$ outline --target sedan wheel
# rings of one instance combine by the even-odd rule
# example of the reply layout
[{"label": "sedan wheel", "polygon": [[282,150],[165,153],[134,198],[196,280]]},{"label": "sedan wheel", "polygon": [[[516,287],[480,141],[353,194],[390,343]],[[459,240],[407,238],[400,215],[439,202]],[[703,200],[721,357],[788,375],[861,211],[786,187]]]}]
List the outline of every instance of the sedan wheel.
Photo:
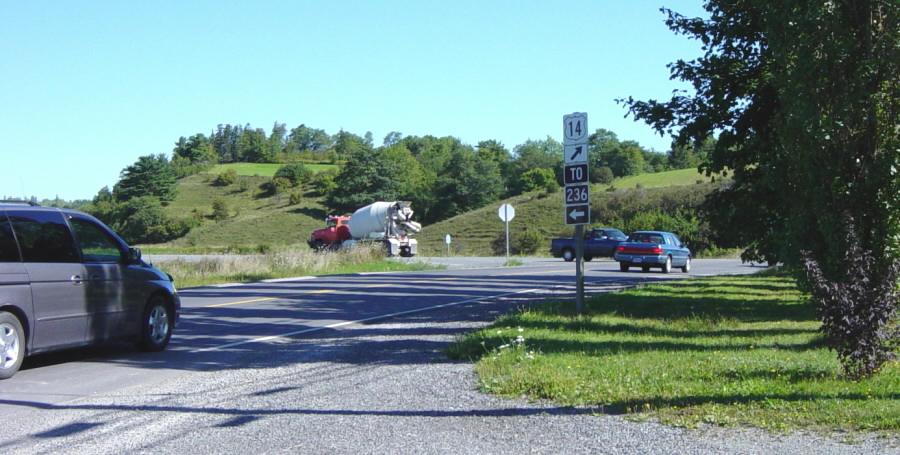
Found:
[{"label": "sedan wheel", "polygon": [[170,307],[165,300],[159,296],[154,296],[148,304],[143,318],[142,327],[142,334],[140,346],[144,351],[160,351],[164,349],[170,340],[172,332],[172,319]]},{"label": "sedan wheel", "polygon": [[667,257],[666,260],[665,264],[663,265],[662,272],[667,274],[671,272],[672,266],[672,262],[671,257]]},{"label": "sedan wheel", "polygon": [[689,256],[686,260],[685,265],[681,268],[682,272],[687,273],[689,273],[691,269],[691,259]]},{"label": "sedan wheel", "polygon": [[628,272],[629,268],[629,263],[623,262],[621,262],[619,263],[620,267],[620,271],[624,272]]},{"label": "sedan wheel", "polygon": [[6,379],[12,377],[19,369],[24,358],[25,341],[24,336],[24,332],[18,318],[7,312],[0,312],[0,379]]}]

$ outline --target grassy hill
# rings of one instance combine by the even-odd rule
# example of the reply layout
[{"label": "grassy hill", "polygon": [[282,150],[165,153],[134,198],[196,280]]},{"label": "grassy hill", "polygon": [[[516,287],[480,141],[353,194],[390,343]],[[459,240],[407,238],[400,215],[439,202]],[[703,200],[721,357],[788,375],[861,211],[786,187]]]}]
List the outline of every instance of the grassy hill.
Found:
[{"label": "grassy hill", "polygon": [[[270,179],[268,177],[239,175],[237,183],[227,186],[217,186],[212,183],[216,175],[212,172],[188,177],[178,180],[178,196],[166,209],[169,215],[178,218],[196,217],[202,220],[201,224],[190,231],[186,236],[167,243],[145,247],[149,251],[170,251],[199,252],[228,250],[245,251],[267,246],[304,244],[310,232],[324,226],[324,219],[327,214],[321,197],[308,189],[296,189],[302,196],[300,203],[291,206],[289,193],[270,195],[259,187]],[[217,221],[211,220],[212,202],[218,199],[224,201],[230,214],[228,219]]]},{"label": "grassy hill", "polygon": [[[191,252],[224,251],[251,251],[268,246],[304,244],[310,232],[324,226],[324,218],[328,214],[321,197],[308,188],[297,190],[302,196],[300,203],[291,206],[288,193],[269,195],[259,187],[270,179],[265,174],[274,174],[279,164],[234,163],[218,166],[207,173],[195,175],[179,180],[177,199],[166,208],[169,215],[178,218],[194,217],[202,220],[200,225],[194,228],[184,237],[165,244],[144,246],[148,252],[170,251]],[[549,195],[538,192],[521,195],[425,227],[419,235],[420,255],[445,255],[444,234],[451,234],[453,254],[470,255],[492,255],[491,242],[501,236],[505,227],[496,213],[502,202],[513,204],[517,214],[510,224],[511,238],[519,235],[527,228],[538,231],[547,239],[558,236],[570,236],[574,230],[563,224],[562,195],[560,191]],[[653,174],[647,174],[615,180],[611,185],[593,185],[592,200],[603,197],[611,189],[618,190],[637,187],[650,188],[692,185],[710,180],[692,168]],[[238,182],[228,186],[217,186],[212,183],[218,173],[230,167],[238,171]],[[217,221],[211,220],[212,202],[218,199],[225,201],[230,214],[228,219]],[[594,220],[594,226],[602,225],[604,220]]]},{"label": "grassy hill", "polygon": [[[539,249],[538,254],[547,254],[550,238],[561,236],[571,236],[574,230],[564,224],[562,190],[548,195],[538,191],[518,196],[424,227],[422,232],[418,235],[420,254],[427,255],[447,255],[444,235],[450,234],[452,238],[451,248],[453,254],[466,255],[492,255],[491,243],[502,236],[504,232],[504,225],[497,213],[499,206],[503,203],[512,204],[516,211],[515,217],[510,223],[510,237],[513,238],[528,229],[537,230],[547,241],[547,247]],[[610,190],[619,190],[639,187],[644,188],[654,188],[692,185],[709,182],[709,178],[699,173],[694,169],[679,170],[650,174],[645,174],[618,179],[609,185],[596,184],[591,187],[592,202],[602,197]],[[604,220],[593,219],[593,226],[604,226]]]},{"label": "grassy hill", "polygon": [[[230,169],[235,170],[238,176],[250,176],[273,177],[277,170],[285,164],[278,163],[230,163],[216,165],[207,173],[218,174]],[[337,170],[338,166],[334,164],[302,163],[309,169],[314,172],[318,172],[332,169]]]}]

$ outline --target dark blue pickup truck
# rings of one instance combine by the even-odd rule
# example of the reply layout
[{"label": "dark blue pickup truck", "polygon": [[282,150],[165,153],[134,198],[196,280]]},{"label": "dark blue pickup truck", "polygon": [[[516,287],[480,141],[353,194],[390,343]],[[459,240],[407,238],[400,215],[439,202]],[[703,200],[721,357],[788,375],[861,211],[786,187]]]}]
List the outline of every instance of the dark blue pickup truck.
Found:
[{"label": "dark blue pickup truck", "polygon": [[[589,261],[595,257],[612,257],[618,244],[628,238],[624,233],[617,229],[611,228],[595,228],[590,230],[585,234],[584,249],[584,260]],[[574,238],[559,238],[551,240],[551,254],[555,257],[561,257],[566,261],[571,261],[575,259],[575,242]]]}]

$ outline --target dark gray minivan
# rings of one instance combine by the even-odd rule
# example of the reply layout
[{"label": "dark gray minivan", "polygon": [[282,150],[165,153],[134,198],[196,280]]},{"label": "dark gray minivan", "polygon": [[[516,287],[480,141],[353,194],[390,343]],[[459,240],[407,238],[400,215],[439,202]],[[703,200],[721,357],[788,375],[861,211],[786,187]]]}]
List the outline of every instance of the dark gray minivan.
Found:
[{"label": "dark gray minivan", "polygon": [[166,347],[178,318],[180,303],[172,278],[142,261],[139,250],[131,248],[115,233],[94,217],[77,211],[37,206],[29,204],[0,202],[0,380],[16,374],[26,355],[124,338],[134,340],[143,350],[158,351]]}]

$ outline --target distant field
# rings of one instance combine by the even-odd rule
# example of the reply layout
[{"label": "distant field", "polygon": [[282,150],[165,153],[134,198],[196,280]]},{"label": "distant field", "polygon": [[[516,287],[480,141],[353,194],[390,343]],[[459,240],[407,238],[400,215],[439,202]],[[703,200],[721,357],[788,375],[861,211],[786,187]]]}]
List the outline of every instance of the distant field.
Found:
[{"label": "distant field", "polygon": [[[497,210],[502,203],[511,203],[516,211],[515,217],[510,223],[510,237],[513,238],[528,229],[536,230],[546,238],[548,247],[539,249],[538,254],[548,255],[549,239],[558,236],[572,236],[572,229],[563,224],[563,211],[562,190],[548,195],[538,192],[529,193],[493,203],[487,206],[440,222],[425,226],[422,232],[418,237],[420,253],[426,255],[446,255],[446,246],[443,239],[446,234],[450,234],[452,238],[451,248],[453,254],[475,256],[492,256],[491,242],[503,234],[504,224],[497,215]],[[617,179],[611,185],[618,190],[633,188],[640,184],[643,188],[653,188],[696,185],[697,181],[708,182],[709,178],[704,176],[693,169],[685,169],[651,174],[647,174]],[[597,200],[604,197],[610,185],[595,184],[591,190],[591,200]],[[604,224],[603,220],[593,220],[596,227]]]},{"label": "distant field", "polygon": [[[220,164],[215,166],[208,172],[214,174],[218,174],[229,169],[234,169],[239,176],[249,176],[272,177],[278,169],[285,165],[281,163],[230,163],[226,164]],[[312,164],[302,163],[308,168],[314,172],[320,172],[324,170],[337,169],[338,165],[328,164]]]},{"label": "distant field", "polygon": [[[708,182],[711,179],[700,173],[695,169],[682,169],[678,170],[656,173],[644,174],[622,178],[614,181],[612,185],[616,188],[633,188],[639,185],[646,188],[687,185],[695,184],[698,181]],[[595,189],[605,189],[610,185],[595,185]]]}]

